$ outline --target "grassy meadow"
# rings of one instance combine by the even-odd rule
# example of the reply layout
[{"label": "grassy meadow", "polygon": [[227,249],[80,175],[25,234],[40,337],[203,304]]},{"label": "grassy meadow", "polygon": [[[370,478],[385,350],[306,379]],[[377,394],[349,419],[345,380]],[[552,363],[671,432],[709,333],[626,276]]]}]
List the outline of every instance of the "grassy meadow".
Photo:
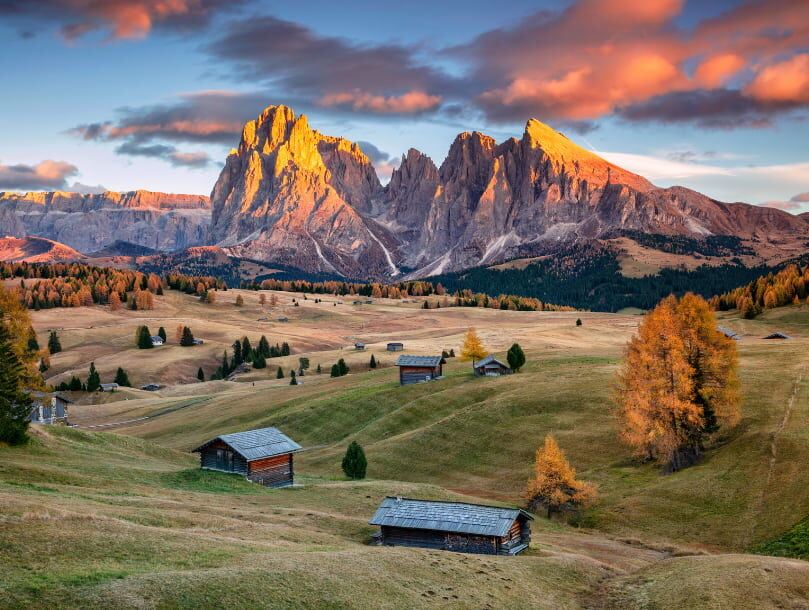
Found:
[{"label": "grassy meadow", "polygon": [[[111,606],[234,607],[411,607],[429,604],[464,607],[738,607],[737,600],[755,599],[759,608],[793,606],[809,597],[809,562],[745,554],[753,552],[800,557],[809,511],[809,386],[806,376],[809,310],[804,304],[770,311],[752,321],[721,313],[721,323],[745,335],[739,346],[744,401],[742,422],[719,435],[699,465],[665,477],[657,467],[637,463],[617,440],[610,397],[622,349],[641,319],[635,314],[519,312],[456,308],[424,310],[417,304],[376,299],[372,305],[351,306],[353,299],[282,294],[278,308],[261,307],[255,292],[227,291],[212,306],[169,290],[152,312],[111,312],[99,307],[34,312],[34,323],[42,343],[56,327],[66,350],[52,358],[51,382],[85,372],[92,359],[106,382],[123,365],[135,385],[154,381],[166,386],[157,392],[129,389],[110,395],[77,396],[69,418],[79,429],[38,428],[29,447],[0,449],[0,549],[14,559],[0,593],[18,605],[102,603]],[[531,552],[515,558],[490,558],[412,549],[370,547],[368,520],[385,494],[519,504],[535,451],[547,433],[553,434],[582,478],[598,484],[599,501],[567,524],[536,518]],[[218,434],[271,425],[279,427],[307,449],[296,457],[297,488],[263,489],[232,475],[199,471],[189,449]],[[498,378],[473,378],[468,364],[450,359],[443,380],[401,388],[386,341],[404,341],[406,354],[432,354],[459,346],[468,326],[475,326],[488,348],[501,357],[515,340],[524,347],[529,361],[520,374]],[[195,382],[199,365],[210,374],[232,341],[247,334],[254,346],[263,333],[271,343],[289,341],[294,353],[229,381]],[[362,443],[368,457],[368,481],[344,481],[338,464],[352,439]],[[170,345],[149,350],[134,349],[134,330],[141,323],[167,328]],[[278,365],[288,372],[304,355],[312,364],[299,387],[274,378]],[[186,349],[174,344],[176,324],[185,323],[206,344]],[[352,369],[348,376],[332,379],[326,372],[342,356]],[[759,338],[777,329],[795,337],[787,341],[766,341]],[[383,367],[367,368],[372,352]],[[364,353],[352,349],[357,340],[368,344]],[[236,294],[243,294],[245,307],[233,306]]]}]

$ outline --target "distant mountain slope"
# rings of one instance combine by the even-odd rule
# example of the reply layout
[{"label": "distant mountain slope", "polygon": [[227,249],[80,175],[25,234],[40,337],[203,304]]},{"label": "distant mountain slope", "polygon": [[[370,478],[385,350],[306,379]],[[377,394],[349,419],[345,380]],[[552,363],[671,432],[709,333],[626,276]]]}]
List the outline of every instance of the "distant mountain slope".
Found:
[{"label": "distant mountain slope", "polygon": [[682,187],[659,189],[643,177],[623,169],[576,145],[562,134],[534,119],[528,120],[522,137],[499,142],[479,132],[463,133],[456,138],[439,169],[429,157],[411,148],[385,188],[380,185],[366,156],[350,141],[321,135],[309,127],[305,117],[284,106],[272,106],[246,125],[239,147],[231,153],[212,194],[212,241],[236,254],[273,262],[293,263],[308,271],[334,271],[352,277],[385,278],[404,272],[410,277],[422,277],[510,259],[529,251],[543,253],[559,244],[600,238],[618,229],[699,239],[709,236],[732,236],[741,239],[759,261],[800,255],[809,236],[807,219],[774,209],[738,203],[723,203]]},{"label": "distant mountain slope", "polygon": [[38,192],[24,193],[0,192],[0,233],[17,237],[34,236],[58,241],[83,253],[95,252],[117,241],[123,241],[161,251],[170,251],[205,243],[210,219],[210,203],[208,197],[197,195],[178,195],[138,190],[124,193],[110,192],[96,195],[59,192]]},{"label": "distant mountain slope", "polygon": [[75,250],[57,242],[47,239],[32,237],[19,238],[11,237],[0,238],[0,261],[5,261],[39,263],[72,261],[82,259],[83,255]]}]

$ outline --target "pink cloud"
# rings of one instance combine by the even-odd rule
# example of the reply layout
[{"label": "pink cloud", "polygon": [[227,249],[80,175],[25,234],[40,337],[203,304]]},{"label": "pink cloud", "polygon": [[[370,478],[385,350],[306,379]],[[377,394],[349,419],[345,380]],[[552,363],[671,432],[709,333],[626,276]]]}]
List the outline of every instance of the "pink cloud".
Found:
[{"label": "pink cloud", "polygon": [[366,111],[379,114],[414,114],[435,109],[442,101],[442,96],[436,95],[431,95],[419,90],[413,90],[399,96],[389,96],[375,95],[362,91],[356,91],[348,93],[338,93],[326,95],[320,99],[319,104],[328,107],[340,106],[349,107],[356,111]]},{"label": "pink cloud", "polygon": [[777,103],[783,102],[798,103],[809,103],[809,53],[802,53],[794,56],[786,60],[772,64],[762,69],[748,85],[745,90],[747,94],[762,101]]},{"label": "pink cloud", "polygon": [[695,72],[695,78],[701,84],[709,88],[714,88],[725,84],[727,80],[742,69],[746,65],[746,61],[741,57],[733,53],[724,53],[710,58],[698,66]]}]

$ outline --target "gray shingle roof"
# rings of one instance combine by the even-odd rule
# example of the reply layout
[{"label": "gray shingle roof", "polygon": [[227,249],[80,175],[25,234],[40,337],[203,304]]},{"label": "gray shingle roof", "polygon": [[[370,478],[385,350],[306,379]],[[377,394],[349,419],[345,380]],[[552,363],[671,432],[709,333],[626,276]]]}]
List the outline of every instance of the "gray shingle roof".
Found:
[{"label": "gray shingle roof", "polygon": [[274,427],[258,429],[229,434],[221,435],[207,442],[192,451],[199,452],[212,443],[218,440],[225,442],[248,461],[255,460],[298,451],[302,449],[300,445]]},{"label": "gray shingle roof", "polygon": [[489,364],[493,364],[502,366],[508,369],[508,365],[498,360],[492,355],[489,355],[474,363],[474,367],[484,366]]},{"label": "gray shingle roof", "polygon": [[522,510],[516,509],[456,502],[446,502],[386,497],[369,523],[373,525],[464,533],[502,537],[506,534],[518,516],[522,514],[528,519],[534,519]]},{"label": "gray shingle roof", "polygon": [[396,362],[396,366],[405,366],[428,367],[435,367],[446,362],[442,356],[417,356],[401,355]]},{"label": "gray shingle roof", "polygon": [[727,337],[736,340],[740,340],[743,338],[734,331],[722,326],[717,326],[717,329]]}]

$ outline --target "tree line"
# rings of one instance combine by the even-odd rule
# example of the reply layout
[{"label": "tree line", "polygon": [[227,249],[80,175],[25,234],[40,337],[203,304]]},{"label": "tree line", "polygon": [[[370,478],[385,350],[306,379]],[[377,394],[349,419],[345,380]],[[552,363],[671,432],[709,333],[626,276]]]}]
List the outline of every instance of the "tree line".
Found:
[{"label": "tree line", "polygon": [[809,296],[809,265],[802,266],[794,263],[777,272],[770,272],[744,285],[710,299],[711,306],[715,309],[723,311],[733,309],[738,309],[744,318],[753,318],[760,314],[763,310],[806,301]]}]

